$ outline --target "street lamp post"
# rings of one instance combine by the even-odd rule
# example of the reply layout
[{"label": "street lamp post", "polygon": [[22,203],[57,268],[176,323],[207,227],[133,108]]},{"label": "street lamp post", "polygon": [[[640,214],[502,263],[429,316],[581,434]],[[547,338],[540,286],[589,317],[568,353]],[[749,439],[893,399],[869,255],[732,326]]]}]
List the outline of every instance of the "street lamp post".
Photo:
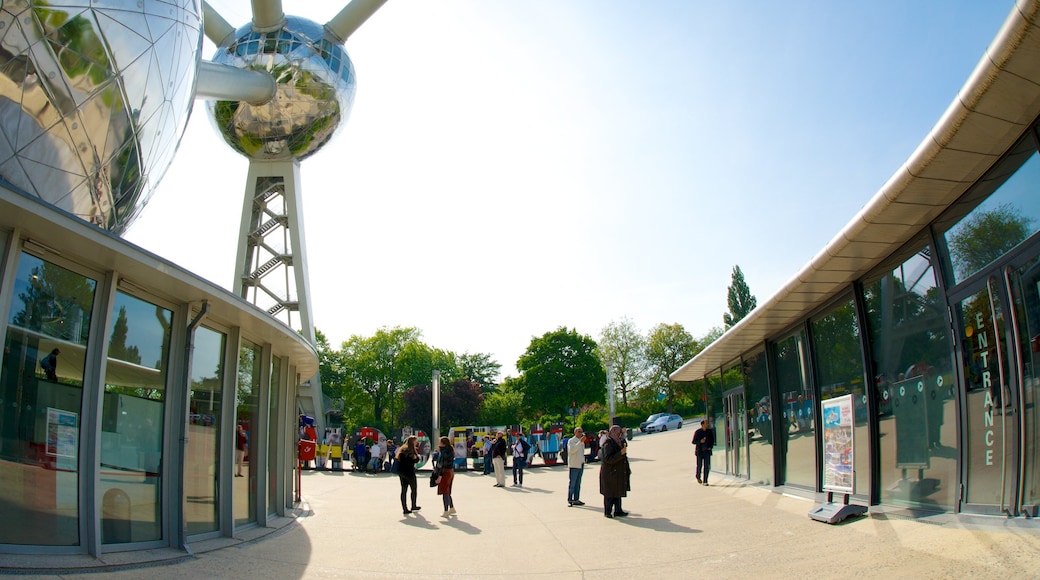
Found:
[{"label": "street lamp post", "polygon": [[609,416],[609,425],[613,426],[616,417],[615,406],[615,398],[613,376],[613,362],[606,362],[606,369],[607,401],[608,402]]},{"label": "street lamp post", "polygon": [[440,425],[439,421],[440,403],[440,370],[434,370],[432,374],[432,433],[431,444],[436,445],[439,440],[439,429]]}]

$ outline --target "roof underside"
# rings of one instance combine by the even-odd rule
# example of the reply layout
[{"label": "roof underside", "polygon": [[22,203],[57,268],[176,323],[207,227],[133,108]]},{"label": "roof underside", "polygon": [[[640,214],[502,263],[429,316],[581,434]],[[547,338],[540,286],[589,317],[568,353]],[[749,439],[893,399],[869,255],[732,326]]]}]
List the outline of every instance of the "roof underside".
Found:
[{"label": "roof underside", "polygon": [[671,375],[672,381],[698,380],[805,317],[822,303],[837,295],[916,235],[976,182],[1023,134],[1040,113],[1040,0],[1019,0],[963,88],[918,148],[864,207],[819,253],[776,293],[698,355]]}]

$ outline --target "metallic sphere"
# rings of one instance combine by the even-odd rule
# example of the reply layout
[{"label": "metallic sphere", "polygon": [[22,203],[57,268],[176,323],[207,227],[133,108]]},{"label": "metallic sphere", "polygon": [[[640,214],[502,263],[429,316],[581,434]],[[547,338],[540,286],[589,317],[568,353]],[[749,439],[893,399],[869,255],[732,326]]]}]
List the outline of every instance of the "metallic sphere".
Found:
[{"label": "metallic sphere", "polygon": [[58,4],[39,0],[2,0],[0,8],[0,179],[12,188],[31,195],[105,229],[120,233],[137,217],[169,165],[186,126],[191,107],[202,42],[201,0],[186,0],[174,3],[163,0],[136,0],[128,2],[94,2],[90,0],[68,0]]},{"label": "metallic sphere", "polygon": [[266,70],[275,78],[277,86],[276,95],[269,103],[256,106],[236,101],[208,101],[207,108],[214,123],[226,142],[236,151],[253,160],[301,160],[313,154],[331,139],[338,127],[347,121],[357,86],[353,66],[346,52],[338,42],[326,37],[322,26],[306,19],[289,15],[281,29],[267,32],[254,32],[251,24],[237,29],[234,42],[218,50],[212,61],[245,69]]}]

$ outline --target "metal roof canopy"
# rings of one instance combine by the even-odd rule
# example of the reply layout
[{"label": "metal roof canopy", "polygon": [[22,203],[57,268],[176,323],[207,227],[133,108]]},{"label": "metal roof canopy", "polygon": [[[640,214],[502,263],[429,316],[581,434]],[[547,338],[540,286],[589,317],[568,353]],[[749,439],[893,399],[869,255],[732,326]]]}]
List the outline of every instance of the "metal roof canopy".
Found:
[{"label": "metal roof canopy", "polygon": [[813,309],[842,292],[910,240],[966,192],[1019,139],[1040,114],[1040,0],[1019,0],[962,89],[914,153],[846,226],[791,279],[779,291],[669,377],[676,381],[698,380],[807,316]]}]

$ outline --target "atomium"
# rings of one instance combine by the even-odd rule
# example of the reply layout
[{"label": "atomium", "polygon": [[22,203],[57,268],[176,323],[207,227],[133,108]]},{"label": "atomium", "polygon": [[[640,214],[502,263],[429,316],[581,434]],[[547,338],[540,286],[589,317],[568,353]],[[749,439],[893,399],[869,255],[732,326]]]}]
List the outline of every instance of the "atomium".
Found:
[{"label": "atomium", "polygon": [[250,23],[236,30],[233,41],[218,49],[212,61],[244,69],[266,71],[274,77],[276,84],[275,97],[265,104],[252,105],[243,101],[207,100],[207,109],[213,122],[227,144],[240,154],[257,161],[294,159],[301,160],[313,154],[331,139],[340,125],[346,122],[352,105],[356,87],[354,68],[346,52],[337,39],[327,38],[323,26],[300,17],[286,16],[281,27],[272,31],[256,31]]},{"label": "atomium", "polygon": [[21,0],[4,0],[0,5],[0,181],[114,233],[122,233],[139,214],[169,166],[185,128],[192,106],[203,36],[201,0],[182,0],[176,3],[156,0],[101,4],[85,0],[68,0],[60,4]]}]

